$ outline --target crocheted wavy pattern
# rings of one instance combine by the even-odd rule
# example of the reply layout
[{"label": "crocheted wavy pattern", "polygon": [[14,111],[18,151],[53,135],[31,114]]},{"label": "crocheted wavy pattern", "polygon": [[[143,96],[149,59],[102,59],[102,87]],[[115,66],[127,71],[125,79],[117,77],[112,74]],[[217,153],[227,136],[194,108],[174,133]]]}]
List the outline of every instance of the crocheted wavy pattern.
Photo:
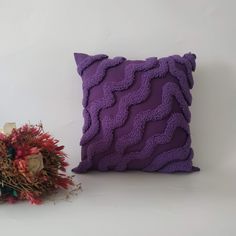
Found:
[{"label": "crocheted wavy pattern", "polygon": [[[152,110],[147,110],[138,114],[134,117],[134,121],[133,128],[130,134],[121,137],[116,140],[115,148],[117,153],[123,154],[126,148],[141,141],[143,133],[145,128],[145,124],[149,121],[160,120],[167,116],[171,112],[173,99],[175,98],[179,105],[187,121],[190,121],[190,112],[188,108],[187,104],[178,86],[174,83],[169,82],[163,87],[162,102],[156,109]],[[88,154],[88,158],[92,158],[96,153],[100,153],[108,149],[112,142],[113,138],[114,129],[120,126],[124,125],[128,115],[128,106],[122,106],[122,101],[126,101],[125,105],[133,105],[136,100],[132,99],[128,99],[128,95],[122,98],[120,103],[121,107],[119,110],[115,120],[109,119],[109,117],[105,117],[102,122],[104,129],[104,140],[96,142],[88,146],[87,152]],[[150,86],[147,86],[147,92],[143,93],[135,92],[134,93],[139,100],[145,100],[150,91]],[[109,163],[112,158],[109,156],[102,159],[101,162]],[[145,86],[141,85],[142,91],[144,91]],[[147,80],[141,80],[144,81],[149,81]]]},{"label": "crocheted wavy pattern", "polygon": [[[83,114],[85,120],[81,142],[83,153],[82,160],[77,168],[72,171],[79,173],[86,172],[91,169],[97,169],[103,171],[111,170],[122,171],[127,170],[132,163],[144,160],[143,164],[137,168],[144,171],[174,172],[179,171],[191,172],[198,169],[193,169],[192,164],[193,152],[191,148],[191,142],[188,122],[190,122],[191,115],[188,107],[192,101],[190,90],[193,86],[193,80],[192,73],[195,69],[195,55],[190,53],[182,57],[177,55],[159,59],[155,58],[149,58],[144,61],[128,61],[122,57],[118,57],[111,59],[104,55],[89,56],[85,54],[75,54],[75,58],[78,66],[78,73],[82,76],[84,93],[83,102],[84,110]],[[161,98],[157,105],[149,108],[140,108],[149,98],[153,93],[152,82],[159,79],[164,80],[168,77],[173,79],[168,79],[166,83],[161,83]],[[163,132],[144,136],[149,122],[154,122],[157,126],[165,124]],[[181,130],[187,137],[183,144],[175,147],[172,140],[177,130]],[[109,78],[109,71],[123,70],[123,75],[119,80]],[[132,125],[124,135],[117,135],[119,130],[127,126],[131,119]],[[155,150],[164,145],[172,145],[172,147],[155,155]],[[96,95],[96,88],[99,88],[99,96],[90,100],[91,93]],[[138,111],[131,115],[130,110],[133,106]],[[116,107],[111,116],[109,111],[112,107]],[[139,87],[136,86],[136,81],[139,81]],[[177,112],[173,110],[177,106]],[[103,117],[99,116],[103,111]],[[122,96],[116,96],[122,93]]]},{"label": "crocheted wavy pattern", "polygon": [[[108,56],[103,54],[101,54],[93,56],[87,57],[85,53],[84,55],[80,55],[80,56],[84,56],[86,58],[81,62],[83,63],[78,64],[77,68],[78,74],[82,76],[83,72],[90,66],[94,63],[97,62],[101,61],[107,58],[108,58]],[[75,58],[76,60],[77,58],[77,54],[74,54]]]},{"label": "crocheted wavy pattern", "polygon": [[163,86],[162,102],[158,107],[153,110],[148,110],[141,112],[134,117],[134,120],[133,129],[130,133],[125,136],[122,137],[116,141],[116,151],[120,153],[123,153],[125,149],[129,146],[139,143],[141,141],[144,131],[147,122],[156,120],[160,120],[167,116],[171,111],[172,109],[172,103],[174,98],[178,101],[180,108],[181,108],[187,122],[190,122],[190,119],[191,115],[187,104],[179,88],[175,83],[171,83],[169,82]]},{"label": "crocheted wavy pattern", "polygon": [[100,62],[95,75],[94,76],[92,80],[85,80],[83,84],[83,102],[84,110],[83,112],[85,123],[84,122],[83,132],[86,132],[91,124],[91,118],[89,112],[88,112],[86,107],[88,102],[89,92],[92,88],[100,84],[103,80],[106,74],[106,71],[110,68],[117,66],[122,63],[125,59],[126,58],[121,57],[117,57],[113,59],[107,59],[107,56],[103,55],[96,55],[98,56],[89,57],[85,59],[80,67],[78,67],[79,74],[83,75],[84,70],[86,69],[90,66],[95,63]]},{"label": "crocheted wavy pattern", "polygon": [[[120,171],[122,171],[126,169],[129,162],[135,160],[147,158],[152,154],[157,144],[158,145],[165,144],[171,141],[172,138],[174,133],[177,128],[181,128],[185,130],[185,131],[189,136],[189,127],[183,115],[179,113],[174,113],[167,122],[167,125],[165,130],[164,133],[154,135],[149,138],[146,142],[144,147],[141,151],[128,153],[123,155],[123,154],[118,153],[109,155],[109,156],[101,160],[99,167],[100,170],[108,170],[109,165],[110,166],[115,166],[115,170]],[[184,152],[185,145],[181,148],[182,152]],[[189,140],[188,142],[184,145],[189,144]],[[177,150],[173,151],[177,153]],[[156,159],[159,159],[157,155]],[[167,158],[163,158],[166,160],[167,162]],[[160,154],[163,155],[167,155],[165,154]],[[190,148],[189,146],[188,149]]]},{"label": "crocheted wavy pattern", "polygon": [[[151,81],[153,77],[146,78],[144,72],[144,77],[141,78],[141,83],[140,88],[136,91],[129,93],[123,97],[121,99],[119,103],[119,107],[116,115],[114,119],[113,119],[108,116],[104,117],[104,118],[101,122],[101,126],[104,127],[104,140],[100,140],[88,146],[88,158],[92,158],[96,153],[100,153],[107,150],[111,144],[113,140],[113,135],[115,129],[124,125],[126,121],[129,114],[129,108],[134,105],[139,104],[147,99],[148,95],[150,94],[151,88]],[[133,68],[131,73],[127,73],[127,80],[124,81],[130,81],[129,84],[134,82],[135,79],[134,72],[138,68],[140,72],[143,68],[145,70],[149,67],[156,64],[156,59],[150,59],[150,66],[146,67],[146,66]],[[160,76],[168,72],[168,68],[165,60],[160,60],[160,68],[159,72]],[[126,85],[127,88],[127,82]]]},{"label": "crocheted wavy pattern", "polygon": [[[129,66],[127,68],[124,80],[120,81],[121,82],[105,83],[103,86],[103,90],[104,96],[101,100],[97,100],[95,101],[90,105],[91,109],[90,113],[91,119],[91,125],[88,129],[84,134],[81,140],[81,145],[84,145],[92,139],[97,133],[99,129],[99,125],[100,121],[98,116],[100,111],[113,105],[116,101],[113,92],[118,91],[122,91],[127,89],[131,86],[134,81],[135,77],[135,73],[151,69],[152,67],[156,65],[156,59],[154,58],[150,58],[152,59],[148,59],[142,64],[134,65],[132,64]],[[101,72],[99,73],[95,76],[95,80],[98,81],[97,77],[104,77],[106,74],[106,70],[110,67],[106,66],[108,67],[102,67]],[[107,65],[111,65],[115,61],[111,60],[110,62],[107,62]],[[85,88],[85,92],[91,88],[85,85],[84,90]],[[82,105],[86,106],[86,102]],[[90,92],[86,92],[87,95]]]}]

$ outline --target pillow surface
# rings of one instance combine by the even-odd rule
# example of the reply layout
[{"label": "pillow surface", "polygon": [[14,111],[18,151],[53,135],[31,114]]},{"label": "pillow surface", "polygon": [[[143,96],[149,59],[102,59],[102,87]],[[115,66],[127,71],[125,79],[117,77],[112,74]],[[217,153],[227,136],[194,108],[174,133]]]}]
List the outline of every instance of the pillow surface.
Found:
[{"label": "pillow surface", "polygon": [[80,164],[72,170],[77,173],[82,173],[92,170],[107,171],[112,170],[116,171],[135,170],[140,170],[150,172],[163,172],[167,173],[178,172],[192,172],[200,169],[192,166],[193,152],[191,145],[191,141],[189,125],[191,115],[189,110],[192,100],[190,90],[193,86],[193,80],[192,73],[195,69],[195,62],[196,56],[191,53],[186,54],[182,56],[175,55],[158,59],[154,56],[145,60],[128,60],[123,57],[118,57],[110,58],[106,55],[102,54],[92,56],[80,53],[74,53],[77,66],[77,70],[83,81],[83,105],[84,109],[83,114],[84,118],[83,135],[80,143],[82,147],[82,156]]}]

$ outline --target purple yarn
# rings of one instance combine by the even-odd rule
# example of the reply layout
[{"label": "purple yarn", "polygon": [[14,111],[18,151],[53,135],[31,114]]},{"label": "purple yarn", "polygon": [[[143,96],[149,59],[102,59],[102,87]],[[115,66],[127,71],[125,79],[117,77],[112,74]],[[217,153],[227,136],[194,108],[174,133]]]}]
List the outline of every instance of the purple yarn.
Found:
[{"label": "purple yarn", "polygon": [[78,61],[82,61],[82,63],[77,64],[77,70],[80,76],[81,75],[82,77],[84,70],[85,70],[94,63],[105,59],[109,57],[106,55],[101,54],[93,56],[89,56],[85,54],[80,53],[80,54],[75,53],[74,56],[75,60]]},{"label": "purple yarn", "polygon": [[191,105],[192,101],[192,97],[190,92],[190,88],[188,82],[188,78],[184,71],[180,70],[176,67],[176,56],[171,56],[173,57],[169,57],[168,60],[169,70],[171,74],[179,80],[179,83],[182,90],[183,94],[185,97],[188,103],[188,105]]},{"label": "purple yarn", "polygon": [[117,66],[122,63],[125,59],[126,58],[120,57],[116,57],[113,59],[107,59],[107,56],[103,55],[96,55],[98,56],[87,57],[81,64],[83,65],[78,65],[78,69],[81,75],[85,69],[90,66],[94,63],[99,61],[101,62],[98,67],[96,73],[92,79],[90,80],[84,80],[83,83],[83,103],[84,109],[83,114],[85,122],[84,125],[83,130],[84,134],[90,127],[91,123],[91,119],[90,114],[87,110],[86,107],[88,102],[89,92],[93,87],[99,85],[102,81],[106,75],[106,71],[110,68]]},{"label": "purple yarn", "polygon": [[183,161],[187,159],[185,158],[188,158],[190,151],[191,141],[189,136],[184,146],[162,153],[157,157],[147,166],[142,170],[146,171],[151,172],[160,170],[166,166],[168,166],[170,163],[178,161]]},{"label": "purple yarn", "polygon": [[169,163],[162,168],[158,170],[159,172],[164,173],[182,172],[186,172],[199,171],[200,169],[196,167],[193,167],[192,165],[193,153],[192,149],[190,149],[190,153],[186,159],[184,160],[176,160]]},{"label": "purple yarn", "polygon": [[134,117],[134,127],[131,133],[123,137],[122,137],[116,141],[116,151],[122,153],[123,153],[125,149],[129,146],[133,145],[141,141],[143,133],[145,128],[145,124],[150,121],[156,120],[160,120],[167,116],[171,111],[172,109],[172,102],[174,98],[177,100],[184,115],[187,122],[190,122],[190,119],[191,115],[187,104],[182,94],[179,89],[178,85],[169,82],[163,86],[162,102],[156,109],[152,110],[148,110],[141,112]]},{"label": "purple yarn", "polygon": [[126,169],[128,164],[131,160],[143,159],[149,157],[154,151],[155,146],[158,145],[165,144],[171,141],[171,139],[175,131],[178,127],[182,128],[188,135],[189,133],[189,128],[188,124],[181,113],[174,113],[167,122],[167,125],[165,130],[164,133],[158,134],[155,135],[150,137],[146,142],[144,147],[141,151],[128,153],[129,154],[123,154],[117,153],[116,155],[112,154],[109,156],[105,157],[101,159],[99,167],[103,170],[106,169],[107,171],[109,166],[114,166],[115,164],[115,170],[120,171],[122,171]]},{"label": "purple yarn", "polygon": [[[186,54],[182,57],[177,55],[159,59],[155,58],[149,58],[144,61],[129,61],[122,57],[117,57],[111,60],[105,55],[90,56],[85,54],[75,53],[75,57],[79,74],[82,76],[84,96],[83,102],[84,110],[83,114],[85,120],[83,130],[83,136],[81,140],[82,150],[82,160],[78,167],[72,170],[77,173],[83,173],[93,169],[104,171],[110,170],[123,171],[129,169],[137,169],[150,172],[155,171],[170,173],[180,171],[189,172],[197,170],[192,165],[193,152],[192,154],[189,126],[191,115],[188,107],[192,101],[190,90],[193,86],[193,82],[192,71],[195,70],[195,62],[196,56],[190,53]],[[160,92],[155,94],[155,90]]]},{"label": "purple yarn", "polygon": [[[115,91],[120,91],[128,89],[132,84],[134,80],[134,76],[136,72],[144,71],[150,69],[155,65],[156,61],[157,60],[153,58],[151,59],[147,59],[143,64],[139,65],[130,65],[127,69],[127,74],[125,75],[125,79],[120,82],[116,83],[109,84],[109,83],[105,84],[103,88],[104,96],[105,97],[101,100],[95,101],[91,106],[90,117],[91,115],[92,124],[89,128],[84,134],[81,140],[81,145],[85,144],[93,138],[97,133],[99,129],[99,121],[98,117],[100,110],[107,108],[111,106],[115,103],[115,101],[113,93]],[[107,67],[104,67],[102,72],[101,74],[103,78],[106,74]],[[91,88],[84,87],[85,91],[90,89]],[[94,78],[100,77],[100,73]],[[107,64],[111,64],[113,62],[109,61],[111,62]],[[89,92],[85,93],[88,94]]]}]

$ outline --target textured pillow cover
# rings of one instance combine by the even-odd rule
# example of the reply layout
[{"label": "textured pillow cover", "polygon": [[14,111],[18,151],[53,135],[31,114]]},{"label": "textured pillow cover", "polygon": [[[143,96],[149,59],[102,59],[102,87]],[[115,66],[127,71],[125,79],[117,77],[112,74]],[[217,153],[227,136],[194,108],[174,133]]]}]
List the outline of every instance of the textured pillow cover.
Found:
[{"label": "textured pillow cover", "polygon": [[113,170],[117,171],[134,170],[140,170],[150,172],[158,171],[167,173],[178,172],[190,172],[200,170],[192,165],[193,151],[191,147],[191,141],[189,125],[191,115],[189,110],[192,100],[190,90],[193,86],[193,80],[192,73],[195,69],[195,62],[196,56],[191,53],[186,54],[182,57],[177,55],[161,58],[152,57],[145,60],[128,60],[123,57],[116,57],[111,59],[106,55],[101,54],[93,56],[76,52],[74,55],[77,66],[77,70],[83,81],[83,94],[84,120],[83,135],[80,143],[82,147],[82,159],[79,165],[72,170],[77,173],[82,173],[92,170],[106,171]]}]

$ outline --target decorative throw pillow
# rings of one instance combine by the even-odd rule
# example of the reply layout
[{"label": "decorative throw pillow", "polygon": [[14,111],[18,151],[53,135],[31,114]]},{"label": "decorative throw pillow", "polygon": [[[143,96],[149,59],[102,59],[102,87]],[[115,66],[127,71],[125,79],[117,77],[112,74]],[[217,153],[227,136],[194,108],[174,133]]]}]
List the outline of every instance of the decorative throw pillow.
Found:
[{"label": "decorative throw pillow", "polygon": [[79,165],[72,170],[77,173],[82,173],[92,170],[106,171],[113,170],[117,171],[134,170],[141,170],[151,172],[155,171],[168,173],[175,172],[190,172],[200,170],[192,165],[193,151],[191,147],[191,142],[189,124],[191,115],[189,110],[192,100],[190,90],[193,86],[193,80],[192,73],[195,69],[195,62],[196,56],[191,53],[186,54],[182,57],[177,55],[161,58],[152,57],[145,60],[128,60],[123,57],[116,57],[111,59],[106,55],[101,54],[93,56],[80,53],[74,53],[78,72],[83,81],[83,94],[84,120],[83,135],[81,140],[82,152],[82,159]]}]

